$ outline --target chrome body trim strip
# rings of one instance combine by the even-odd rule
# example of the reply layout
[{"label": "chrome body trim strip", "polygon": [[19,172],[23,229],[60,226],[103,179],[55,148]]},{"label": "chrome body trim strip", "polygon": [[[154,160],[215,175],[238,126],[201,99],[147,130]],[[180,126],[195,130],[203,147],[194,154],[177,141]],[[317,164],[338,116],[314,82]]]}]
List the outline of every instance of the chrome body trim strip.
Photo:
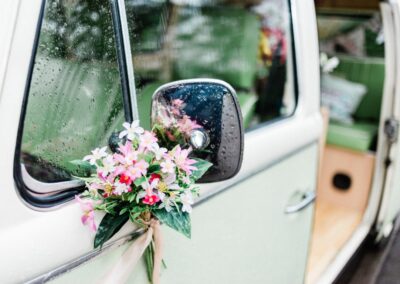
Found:
[{"label": "chrome body trim strip", "polygon": [[54,279],[88,262],[102,254],[119,247],[135,239],[144,233],[144,229],[140,229],[130,234],[120,238],[113,242],[106,244],[101,248],[94,249],[94,250],[87,253],[65,264],[43,274],[38,276],[35,278],[24,283],[30,284],[34,284],[45,283]]}]

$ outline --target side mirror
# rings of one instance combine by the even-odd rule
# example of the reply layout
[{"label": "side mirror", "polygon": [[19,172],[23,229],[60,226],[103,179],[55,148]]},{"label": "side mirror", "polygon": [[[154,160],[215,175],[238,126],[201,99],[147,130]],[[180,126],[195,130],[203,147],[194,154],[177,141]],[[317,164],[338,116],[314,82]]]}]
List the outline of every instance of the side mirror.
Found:
[{"label": "side mirror", "polygon": [[244,135],[241,112],[236,96],[236,92],[230,85],[223,81],[210,79],[190,79],[166,84],[158,88],[153,95],[151,117],[153,130],[158,132],[158,136],[163,138],[163,144],[172,146],[178,143],[185,146],[191,146],[193,150],[191,156],[207,160],[214,165],[198,182],[214,182],[228,179],[237,174],[240,169],[242,161]]}]

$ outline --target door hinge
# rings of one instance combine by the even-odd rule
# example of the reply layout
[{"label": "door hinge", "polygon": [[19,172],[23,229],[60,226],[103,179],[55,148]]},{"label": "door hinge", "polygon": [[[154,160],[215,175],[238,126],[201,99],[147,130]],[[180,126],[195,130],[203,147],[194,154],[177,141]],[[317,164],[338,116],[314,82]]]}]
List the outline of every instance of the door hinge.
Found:
[{"label": "door hinge", "polygon": [[392,117],[385,120],[384,127],[384,132],[386,136],[388,139],[389,143],[393,143],[397,142],[398,135],[399,129],[399,121],[395,118]]}]

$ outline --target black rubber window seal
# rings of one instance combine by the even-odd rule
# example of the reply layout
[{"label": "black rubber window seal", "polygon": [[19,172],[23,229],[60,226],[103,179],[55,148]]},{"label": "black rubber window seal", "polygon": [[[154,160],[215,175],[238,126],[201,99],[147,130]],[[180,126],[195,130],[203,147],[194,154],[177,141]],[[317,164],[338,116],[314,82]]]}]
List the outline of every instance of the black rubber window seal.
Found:
[{"label": "black rubber window seal", "polygon": [[[43,0],[41,5],[32,52],[29,67],[29,71],[25,88],[17,136],[13,167],[13,173],[17,191],[24,202],[35,208],[42,209],[55,207],[73,199],[75,195],[79,194],[84,190],[84,186],[72,188],[67,188],[63,191],[52,194],[41,195],[33,193],[26,185],[23,179],[20,160],[21,148],[26,112],[34,65],[42,26],[45,12],[46,0]],[[118,0],[110,0],[111,10],[115,36],[116,46],[123,98],[125,117],[126,121],[132,121],[132,111],[130,98],[129,83],[125,55],[125,51],[121,28],[121,21],[118,4]]]}]

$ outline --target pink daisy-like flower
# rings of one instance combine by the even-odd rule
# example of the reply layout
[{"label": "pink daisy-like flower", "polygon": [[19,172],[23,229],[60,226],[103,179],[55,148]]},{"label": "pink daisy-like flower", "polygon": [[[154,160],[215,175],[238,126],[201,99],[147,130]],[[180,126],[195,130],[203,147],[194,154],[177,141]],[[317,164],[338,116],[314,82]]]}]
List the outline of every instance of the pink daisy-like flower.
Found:
[{"label": "pink daisy-like flower", "polygon": [[94,202],[93,200],[85,199],[86,200],[81,199],[77,194],[74,199],[79,203],[81,208],[83,212],[81,219],[82,224],[85,225],[89,226],[90,229],[95,232],[97,229],[97,227],[94,220]]},{"label": "pink daisy-like flower", "polygon": [[132,143],[129,141],[128,141],[124,144],[126,145],[120,145],[118,149],[118,151],[121,153],[115,153],[114,155],[114,159],[120,163],[128,166],[133,165],[138,158],[138,152],[133,150]]},{"label": "pink daisy-like flower", "polygon": [[149,165],[145,160],[141,160],[137,162],[134,165],[129,167],[127,173],[130,177],[132,181],[133,183],[133,181],[141,176],[145,176],[147,174],[147,170],[149,166]]},{"label": "pink daisy-like flower", "polygon": [[190,117],[186,115],[184,115],[182,119],[178,121],[178,126],[179,130],[188,135],[195,129],[201,128],[201,126],[195,121],[190,119]]},{"label": "pink daisy-like flower", "polygon": [[157,142],[157,139],[154,133],[147,131],[145,131],[143,135],[140,136],[140,146],[139,146],[142,151],[145,149],[149,149],[152,148],[152,145]]},{"label": "pink daisy-like flower", "polygon": [[184,171],[188,174],[191,174],[193,170],[194,170],[198,169],[192,165],[196,163],[196,160],[195,160],[188,158],[188,156],[191,150],[189,149],[184,149],[183,151],[179,145],[174,149],[174,160],[178,168],[182,169]]}]

